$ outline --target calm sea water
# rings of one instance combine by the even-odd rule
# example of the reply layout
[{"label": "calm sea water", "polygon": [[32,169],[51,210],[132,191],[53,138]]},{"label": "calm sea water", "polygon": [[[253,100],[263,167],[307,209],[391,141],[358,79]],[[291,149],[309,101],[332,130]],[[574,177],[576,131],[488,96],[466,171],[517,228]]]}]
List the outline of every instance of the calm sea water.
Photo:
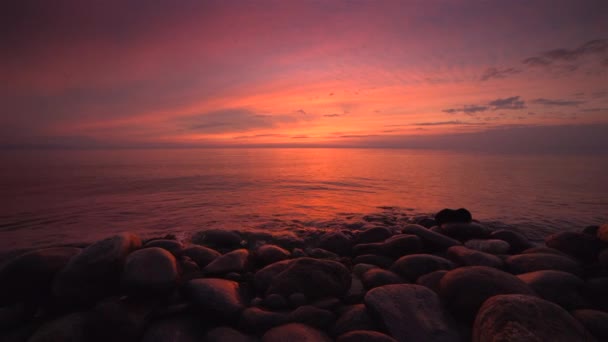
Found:
[{"label": "calm sea water", "polygon": [[249,229],[282,232],[304,228],[342,227],[346,224],[362,221],[364,215],[371,214],[402,217],[435,212],[445,207],[467,207],[479,220],[502,222],[521,230],[533,238],[539,238],[550,232],[573,229],[608,221],[608,158],[588,156],[528,156],[465,154],[452,152],[388,149],[174,149],[168,150],[48,151],[3,151],[0,166],[0,250],[6,250],[94,240],[124,230],[135,231],[144,236],[157,236],[172,232],[181,235],[208,228]]}]

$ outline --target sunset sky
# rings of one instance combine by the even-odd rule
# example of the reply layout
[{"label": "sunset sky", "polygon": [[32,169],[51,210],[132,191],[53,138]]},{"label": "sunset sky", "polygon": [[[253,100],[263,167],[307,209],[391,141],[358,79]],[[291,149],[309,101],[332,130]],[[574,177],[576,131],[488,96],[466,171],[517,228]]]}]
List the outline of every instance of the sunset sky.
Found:
[{"label": "sunset sky", "polygon": [[605,135],[608,124],[608,0],[489,1],[203,1],[58,1],[15,1],[2,3],[0,30],[0,104],[0,142],[1,146],[76,147],[271,146],[431,146],[445,138],[493,136],[525,141],[527,136],[563,136],[564,131],[584,137]]}]

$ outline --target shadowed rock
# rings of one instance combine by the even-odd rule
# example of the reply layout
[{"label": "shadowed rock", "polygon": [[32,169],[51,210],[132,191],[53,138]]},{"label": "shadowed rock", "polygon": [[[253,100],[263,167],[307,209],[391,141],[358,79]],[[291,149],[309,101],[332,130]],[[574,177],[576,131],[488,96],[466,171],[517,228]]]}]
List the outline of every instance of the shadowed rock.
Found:
[{"label": "shadowed rock", "polygon": [[179,317],[174,317],[167,319],[156,321],[148,327],[141,341],[144,342],[198,342],[203,341],[204,334],[204,330],[198,317],[184,316]]},{"label": "shadowed rock", "polygon": [[473,239],[465,242],[465,247],[474,250],[486,253],[495,255],[500,254],[505,254],[509,252],[510,246],[508,242],[498,239]]},{"label": "shadowed rock", "polygon": [[337,319],[334,313],[328,310],[319,308],[311,305],[305,305],[299,307],[295,310],[288,314],[287,319],[289,322],[305,324],[319,329],[325,329],[329,327]]},{"label": "shadowed rock", "polygon": [[175,240],[161,239],[153,240],[147,242],[144,246],[144,248],[152,247],[156,247],[164,249],[168,251],[176,257],[181,256],[183,248],[183,246],[181,242]]},{"label": "shadowed rock", "polygon": [[192,243],[208,246],[215,248],[229,249],[232,248],[239,248],[241,245],[242,239],[240,235],[236,232],[219,229],[211,229],[213,230],[202,231],[195,234],[192,238]]},{"label": "shadowed rock", "polygon": [[590,278],[586,279],[585,284],[583,291],[585,297],[594,307],[608,312],[608,277],[600,277]]},{"label": "shadowed rock", "polygon": [[422,240],[424,245],[430,250],[435,251],[442,251],[448,248],[454,246],[462,244],[458,241],[442,234],[433,231],[424,227],[417,225],[408,225],[403,228],[402,232],[405,234],[410,234],[418,236]]},{"label": "shadowed rock", "polygon": [[466,247],[462,246],[455,246],[449,248],[447,252],[448,258],[457,264],[465,266],[483,266],[496,268],[500,268],[504,265],[502,259],[494,255],[470,249]]},{"label": "shadowed rock", "polygon": [[369,243],[382,242],[392,236],[392,233],[390,229],[383,227],[374,227],[365,230],[356,235],[356,242],[359,244],[365,243]]},{"label": "shadowed rock", "polygon": [[200,268],[204,268],[206,266],[222,254],[210,248],[202,246],[195,246],[197,245],[186,248],[182,250],[182,255],[191,258]]},{"label": "shadowed rock", "polygon": [[497,239],[505,241],[510,245],[509,253],[514,254],[521,253],[522,251],[533,247],[533,244],[522,234],[511,230],[501,229],[502,230],[497,230],[491,233],[490,236],[493,239]]},{"label": "shadowed rock", "polygon": [[235,272],[240,273],[245,271],[248,265],[249,251],[245,249],[238,249],[218,257],[206,266],[203,270],[204,274],[217,275],[226,274],[231,272]]},{"label": "shadowed rock", "polygon": [[243,301],[238,283],[233,281],[221,279],[206,278],[204,279],[195,279],[188,282],[184,285],[183,290],[184,296],[192,301],[193,304],[201,311],[211,317],[217,316],[226,319],[235,318],[244,308]]},{"label": "shadowed rock", "polygon": [[435,271],[424,275],[418,278],[416,282],[419,285],[424,286],[430,289],[439,294],[439,288],[440,282],[443,277],[449,271],[443,270],[438,270],[440,271]]},{"label": "shadowed rock", "polygon": [[577,275],[581,275],[583,271],[580,265],[572,259],[568,257],[555,254],[532,253],[530,254],[522,254],[508,257],[505,262],[507,269],[512,273],[517,274],[526,273],[543,270],[554,270],[568,272]]},{"label": "shadowed rock", "polygon": [[439,298],[434,292],[423,286],[406,284],[388,285],[370,290],[366,295],[364,301],[366,306],[372,315],[376,317],[384,326],[391,336],[400,341],[460,341],[459,335],[452,327],[452,322],[440,303]]},{"label": "shadowed rock", "polygon": [[59,318],[44,324],[26,341],[31,342],[48,342],[61,341],[84,342],[90,341],[93,337],[88,332],[88,326],[90,323],[90,317],[88,313],[76,312]]},{"label": "shadowed rock", "polygon": [[383,242],[373,243],[358,244],[353,247],[353,253],[356,255],[363,255],[368,254],[385,255],[391,257],[398,257],[404,255],[416,253],[420,252],[422,249],[422,242],[416,235],[402,234],[400,235],[396,235],[389,238]]},{"label": "shadowed rock", "polygon": [[557,305],[539,298],[522,295],[498,295],[487,300],[480,309],[474,323],[472,341],[477,342],[508,341],[596,341],[587,330],[566,311]]},{"label": "shadowed rock", "polygon": [[391,258],[384,256],[372,254],[361,255],[356,257],[352,259],[353,264],[369,264],[377,266],[383,268],[389,268],[393,264],[394,260]]},{"label": "shadowed rock", "polygon": [[521,274],[517,276],[534,290],[543,299],[548,300],[561,306],[568,310],[580,308],[588,307],[589,305],[580,293],[584,285],[584,281],[578,277],[570,273],[559,271],[547,270]]},{"label": "shadowed rock", "polygon": [[266,331],[271,328],[284,324],[288,322],[286,313],[270,311],[255,307],[249,307],[244,310],[240,316],[239,325],[241,328],[247,331],[261,333]]},{"label": "shadowed rock", "polygon": [[602,224],[597,228],[596,235],[598,238],[600,240],[606,243],[608,243],[608,224]]},{"label": "shadowed rock", "polygon": [[410,282],[416,281],[419,277],[431,272],[439,270],[451,270],[454,266],[452,262],[446,259],[434,255],[426,254],[415,254],[411,255],[405,256],[394,262],[390,269],[394,272]]},{"label": "shadowed rock", "polygon": [[442,298],[451,312],[459,319],[464,321],[473,320],[479,308],[485,300],[493,296],[501,294],[518,294],[535,295],[533,291],[520,279],[508,273],[493,268],[481,266],[471,266],[458,268],[451,271],[444,275],[440,282],[439,289]]},{"label": "shadowed rock", "polygon": [[278,246],[274,245],[267,244],[261,246],[256,250],[255,255],[255,259],[258,264],[264,266],[270,264],[287,259],[290,255],[290,252]]},{"label": "shadowed rock", "polygon": [[346,294],[351,284],[351,277],[350,273],[346,267],[340,263],[329,260],[320,260],[309,258],[299,258],[293,260],[286,268],[279,273],[272,279],[267,291],[268,294],[277,293],[287,296],[293,293],[302,293],[311,299],[332,296],[340,297]]},{"label": "shadowed rock", "polygon": [[470,223],[472,220],[472,216],[470,212],[466,209],[462,208],[454,210],[455,209],[450,209],[446,208],[438,212],[435,216],[435,220],[439,226],[444,224],[459,223]]},{"label": "shadowed rock", "polygon": [[295,259],[293,260],[286,260],[274,263],[267,266],[257,271],[254,276],[254,284],[255,288],[258,293],[266,293],[268,288],[272,282],[273,278],[286,269]]},{"label": "shadowed rock", "polygon": [[561,232],[548,236],[545,240],[546,245],[549,247],[554,248],[566,254],[586,262],[592,262],[596,260],[599,253],[606,245],[601,240],[594,236],[578,232]]},{"label": "shadowed rock", "polygon": [[451,223],[449,224],[444,224],[440,226],[439,231],[443,234],[460,241],[466,241],[471,239],[482,238],[487,238],[490,234],[491,231],[486,227],[480,224],[476,223]]},{"label": "shadowed rock", "polygon": [[141,249],[132,253],[127,257],[122,275],[122,286],[126,293],[132,296],[161,295],[170,293],[176,285],[178,274],[177,266],[175,258],[170,252],[164,249],[156,247],[150,247]]},{"label": "shadowed rock", "polygon": [[364,304],[357,304],[351,306],[349,309],[345,310],[335,323],[331,330],[333,336],[341,335],[354,330],[376,330],[377,326],[369,314]]},{"label": "shadowed rock", "polygon": [[576,319],[599,341],[608,341],[608,313],[602,311],[585,309],[577,310],[571,312],[572,316]]},{"label": "shadowed rock", "polygon": [[353,331],[345,334],[338,337],[337,342],[396,342],[398,341],[389,336],[376,331],[356,330],[358,331]]},{"label": "shadowed rock", "polygon": [[563,256],[567,256],[568,255],[556,249],[547,247],[545,246],[538,246],[536,247],[528,248],[521,252],[521,254],[555,254]]},{"label": "shadowed rock", "polygon": [[361,278],[363,285],[366,289],[370,289],[384,285],[405,283],[404,279],[398,275],[390,271],[377,268],[368,271],[363,274]]},{"label": "shadowed rock", "polygon": [[343,256],[350,255],[353,244],[352,238],[341,232],[330,232],[324,234],[321,238],[319,242],[319,247]]},{"label": "shadowed rock", "polygon": [[330,342],[332,341],[324,332],[303,324],[297,323],[288,324],[273,328],[266,332],[262,337],[262,342]]},{"label": "shadowed rock", "polygon": [[141,240],[135,234],[124,233],[95,243],[87,247],[79,254],[70,259],[66,266],[56,275],[53,284],[53,293],[58,297],[73,302],[92,302],[118,289],[120,281],[120,277],[126,257],[133,251],[141,247]]},{"label": "shadowed rock", "polygon": [[254,342],[257,340],[250,336],[246,335],[242,333],[237,330],[230,327],[222,326],[213,329],[207,332],[203,341],[208,342],[227,342],[225,341],[234,342]]},{"label": "shadowed rock", "polygon": [[8,261],[1,266],[0,271],[0,304],[7,304],[16,302],[22,300],[36,302],[50,295],[50,290],[53,278],[57,272],[63,268],[71,258],[81,252],[81,248],[65,247],[56,247],[37,250],[22,254]]}]

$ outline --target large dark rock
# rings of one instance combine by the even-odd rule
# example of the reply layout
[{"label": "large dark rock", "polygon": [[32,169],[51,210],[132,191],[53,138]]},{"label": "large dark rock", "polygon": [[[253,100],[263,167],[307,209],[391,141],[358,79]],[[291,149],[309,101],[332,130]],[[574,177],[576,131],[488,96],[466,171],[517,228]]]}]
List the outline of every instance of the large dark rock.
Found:
[{"label": "large dark rock", "polygon": [[120,283],[120,276],[127,256],[133,251],[141,247],[141,240],[135,234],[124,233],[95,243],[87,247],[79,254],[70,259],[66,266],[56,274],[53,284],[53,292],[55,296],[71,302],[88,303],[101,298],[107,294],[118,290]]},{"label": "large dark rock", "polygon": [[508,242],[498,239],[473,239],[465,242],[465,247],[474,250],[495,255],[507,254],[510,250],[510,246]]},{"label": "large dark rock", "polygon": [[500,268],[504,265],[502,259],[494,255],[470,249],[466,247],[462,246],[452,246],[447,251],[447,257],[454,262],[459,265],[466,266],[483,266],[496,268]]},{"label": "large dark rock", "polygon": [[384,285],[405,283],[405,280],[398,275],[390,271],[377,268],[369,270],[362,275],[361,280],[363,285],[366,289],[370,289]]},{"label": "large dark rock", "polygon": [[382,242],[392,236],[392,233],[390,229],[383,227],[374,227],[365,230],[356,235],[356,241],[358,244],[367,243]]},{"label": "large dark rock", "polygon": [[144,331],[152,310],[153,306],[143,301],[134,301],[124,297],[111,297],[98,302],[90,314],[91,319],[87,331],[90,336],[94,336],[96,341],[130,342],[140,340]]},{"label": "large dark rock", "polygon": [[452,262],[438,256],[427,254],[414,254],[399,258],[391,267],[391,270],[405,279],[411,282],[416,281],[419,277],[431,272],[439,270],[451,270],[454,266]]},{"label": "large dark rock", "polygon": [[416,235],[402,234],[400,235],[396,235],[389,238],[383,242],[358,244],[353,247],[353,253],[356,255],[363,255],[368,254],[385,255],[391,257],[398,257],[404,255],[416,253],[420,252],[422,249],[422,242]]},{"label": "large dark rock", "polygon": [[229,319],[237,317],[240,312],[244,309],[243,299],[240,290],[239,284],[233,281],[222,279],[204,278],[206,279],[195,279],[188,282],[184,285],[183,290],[184,296],[192,301],[193,304],[201,311],[211,317],[215,316],[220,318]]},{"label": "large dark rock", "polygon": [[480,309],[474,323],[473,332],[473,342],[510,341],[596,341],[582,325],[565,310],[553,303],[536,297],[511,294],[513,295],[498,295],[487,300]]},{"label": "large dark rock", "polygon": [[604,311],[608,312],[608,277],[595,277],[586,279],[584,288],[583,293],[585,297],[594,307]]},{"label": "large dark rock", "polygon": [[213,248],[228,249],[238,248],[241,247],[242,238],[237,232],[225,230],[217,229],[210,229],[212,230],[203,231],[196,233],[192,238],[192,243],[208,246]]},{"label": "large dark rock", "polygon": [[305,251],[307,255],[313,258],[320,259],[338,259],[339,257],[338,255],[332,252],[325,250],[321,248],[307,248]]},{"label": "large dark rock", "polygon": [[486,238],[490,236],[491,231],[486,227],[478,223],[452,223],[448,224],[444,224],[440,226],[440,232],[448,236],[461,241],[466,241],[471,239],[480,238]]},{"label": "large dark rock", "polygon": [[601,240],[594,236],[578,232],[561,232],[548,236],[545,240],[545,244],[549,247],[556,249],[571,256],[586,262],[592,262],[596,260],[600,250],[606,246]]},{"label": "large dark rock", "polygon": [[364,330],[357,330],[345,334],[338,337],[337,342],[396,342],[398,341],[389,336],[382,333],[376,331]]},{"label": "large dark rock", "polygon": [[343,264],[329,260],[320,260],[309,258],[299,258],[293,260],[284,270],[279,273],[272,279],[267,291],[268,294],[277,293],[288,296],[294,293],[302,293],[311,299],[332,296],[340,297],[346,294],[350,287],[351,283],[351,276],[349,271]]},{"label": "large dark rock", "polygon": [[286,313],[270,311],[255,307],[249,307],[244,310],[240,316],[239,325],[241,329],[252,332],[261,333],[266,331],[271,328],[284,324],[288,322]]},{"label": "large dark rock", "polygon": [[215,275],[219,275],[226,274],[232,272],[242,273],[248,268],[249,251],[245,249],[238,249],[223,255],[217,258],[207,265],[203,270],[204,274]]},{"label": "large dark rock", "polygon": [[341,335],[354,330],[376,330],[377,326],[368,312],[364,304],[356,304],[345,310],[335,323],[331,330],[333,336]]},{"label": "large dark rock", "polygon": [[605,249],[601,251],[598,256],[598,260],[600,264],[604,269],[608,269],[608,249]]},{"label": "large dark rock", "polygon": [[175,257],[167,250],[157,247],[150,247],[141,249],[132,253],[127,257],[122,275],[122,286],[126,293],[132,296],[160,295],[170,293],[176,285],[178,276],[178,271]]},{"label": "large dark rock", "polygon": [[550,270],[542,270],[518,275],[518,277],[537,293],[542,298],[548,300],[561,306],[568,310],[588,307],[589,305],[581,294],[582,289],[584,286],[584,281],[578,277],[570,273],[566,272]]},{"label": "large dark rock", "polygon": [[596,235],[598,238],[600,240],[606,243],[608,243],[608,224],[603,224],[599,226],[597,230]]},{"label": "large dark rock", "polygon": [[585,309],[579,309],[571,312],[572,316],[576,319],[599,341],[608,341],[608,313],[602,311]]},{"label": "large dark rock", "polygon": [[385,256],[372,254],[367,254],[363,255],[360,255],[352,259],[353,264],[369,264],[377,266],[383,268],[389,268],[393,264],[394,260],[391,258]]},{"label": "large dark rock", "polygon": [[269,330],[262,337],[262,342],[330,342],[332,341],[324,332],[300,323],[290,323],[285,325],[279,326]]},{"label": "large dark rock", "polygon": [[320,239],[319,243],[319,247],[343,256],[350,255],[353,244],[352,238],[341,232],[330,232],[324,234]]},{"label": "large dark rock", "polygon": [[287,319],[289,322],[300,323],[324,330],[330,326],[336,319],[336,317],[334,313],[328,310],[319,308],[311,305],[305,305],[299,307],[287,315]]},{"label": "large dark rock", "polygon": [[438,295],[424,286],[405,284],[398,285],[388,285],[369,290],[364,299],[365,304],[371,314],[377,318],[384,326],[391,336],[400,341],[460,341],[459,335],[453,328],[449,317],[442,307]]},{"label": "large dark rock", "polygon": [[568,272],[577,275],[581,275],[583,271],[580,265],[572,259],[568,257],[555,254],[539,253],[530,253],[511,256],[505,260],[506,268],[512,273],[517,274],[526,273],[543,270],[554,270]]},{"label": "large dark rock", "polygon": [[256,250],[255,255],[255,259],[258,264],[264,266],[270,264],[290,258],[290,252],[280,247],[275,245],[266,244],[261,246]]},{"label": "large dark rock", "polygon": [[428,288],[439,294],[439,288],[441,279],[449,272],[446,270],[438,270],[440,271],[435,271],[424,275],[418,278],[416,281],[417,284]]},{"label": "large dark rock", "polygon": [[514,254],[520,253],[525,250],[534,247],[533,243],[528,240],[523,234],[511,230],[502,229],[494,231],[489,235],[493,239],[497,239],[505,241],[510,244],[510,248],[509,253]]},{"label": "large dark rock", "polygon": [[403,228],[402,232],[406,234],[410,234],[418,236],[423,242],[424,246],[428,249],[432,251],[442,251],[448,248],[454,246],[462,244],[458,241],[442,234],[433,231],[421,226],[417,225],[410,224]]},{"label": "large dark rock", "polygon": [[472,216],[470,212],[466,209],[462,208],[454,210],[455,209],[450,209],[446,208],[438,212],[435,216],[435,220],[439,226],[444,224],[457,223],[470,223],[472,220]]},{"label": "large dark rock", "polygon": [[253,342],[257,341],[253,336],[246,335],[235,329],[226,326],[222,326],[213,329],[207,332],[203,341],[208,342]]},{"label": "large dark rock", "polygon": [[59,341],[82,342],[89,342],[94,338],[89,332],[90,317],[88,313],[81,312],[77,312],[59,318],[44,324],[26,341],[31,342],[52,342]]},{"label": "large dark rock", "polygon": [[447,305],[448,309],[458,318],[464,321],[472,320],[480,307],[484,301],[493,296],[501,294],[519,294],[534,295],[534,291],[528,287],[523,281],[508,273],[493,268],[481,266],[471,266],[454,269],[443,276],[440,282],[439,289],[442,298]]},{"label": "large dark rock", "polygon": [[53,278],[57,272],[63,268],[71,258],[80,252],[81,248],[63,247],[56,247],[37,250],[20,255],[4,263],[0,268],[0,304],[9,304],[24,300],[30,302],[37,302],[50,295],[50,290]]},{"label": "large dark rock", "polygon": [[254,285],[257,292],[265,294],[272,281],[277,275],[285,270],[294,260],[285,260],[283,261],[277,262],[269,265],[257,271],[254,276]]},{"label": "large dark rock", "polygon": [[197,342],[204,341],[205,330],[201,325],[201,321],[199,317],[185,316],[178,316],[156,321],[152,324],[150,324],[143,337],[140,341],[145,342]]},{"label": "large dark rock", "polygon": [[182,253],[183,249],[183,245],[180,241],[165,239],[155,239],[157,240],[152,240],[144,244],[144,248],[152,247],[156,247],[164,249],[168,251],[176,257],[180,257]]},{"label": "large dark rock", "polygon": [[195,245],[196,246],[191,246],[182,250],[182,256],[186,256],[193,260],[200,268],[204,268],[206,266],[222,254],[217,251],[203,246],[199,246]]}]

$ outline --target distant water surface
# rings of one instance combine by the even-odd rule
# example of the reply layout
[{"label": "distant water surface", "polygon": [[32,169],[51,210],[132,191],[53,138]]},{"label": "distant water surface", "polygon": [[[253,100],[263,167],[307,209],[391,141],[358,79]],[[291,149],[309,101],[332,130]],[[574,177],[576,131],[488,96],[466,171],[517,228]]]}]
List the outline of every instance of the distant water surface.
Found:
[{"label": "distant water surface", "polygon": [[287,232],[291,229],[336,227],[361,220],[365,214],[412,216],[423,213],[432,213],[444,207],[468,207],[477,219],[490,222],[504,222],[537,239],[550,232],[573,229],[608,221],[608,160],[605,156],[495,155],[396,149],[269,149],[213,149],[46,151],[2,151],[0,167],[0,250],[34,247],[93,240],[124,230],[137,232],[145,237],[175,233],[179,235],[210,228],[247,229]]}]

